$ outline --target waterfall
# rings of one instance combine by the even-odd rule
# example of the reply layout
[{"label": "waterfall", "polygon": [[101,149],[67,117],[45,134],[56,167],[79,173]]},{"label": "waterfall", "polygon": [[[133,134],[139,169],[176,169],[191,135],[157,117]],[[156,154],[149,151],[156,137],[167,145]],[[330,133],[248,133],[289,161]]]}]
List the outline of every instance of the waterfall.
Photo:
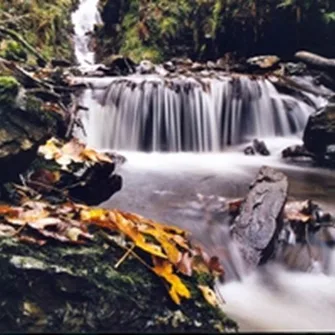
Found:
[{"label": "waterfall", "polygon": [[310,114],[323,103],[323,99],[305,92],[305,102],[292,96],[278,92],[274,85],[268,79],[251,77],[244,75],[216,75],[212,77],[188,76],[178,76],[171,78],[154,75],[134,75],[125,77],[103,78],[81,78],[80,80],[87,83],[89,87],[82,97],[82,104],[89,108],[89,113],[83,119],[87,133],[87,142],[98,149],[111,149],[137,151],[202,152],[217,152],[228,146],[243,143],[254,138],[284,136],[298,133],[302,131]]},{"label": "waterfall", "polygon": [[90,46],[91,37],[90,35],[93,31],[95,25],[101,23],[101,18],[98,10],[98,6],[99,0],[80,0],[78,8],[75,12],[72,13],[72,20],[74,27],[74,41],[75,55],[78,62],[81,66],[87,65],[91,65],[95,63],[95,56],[94,52]]}]

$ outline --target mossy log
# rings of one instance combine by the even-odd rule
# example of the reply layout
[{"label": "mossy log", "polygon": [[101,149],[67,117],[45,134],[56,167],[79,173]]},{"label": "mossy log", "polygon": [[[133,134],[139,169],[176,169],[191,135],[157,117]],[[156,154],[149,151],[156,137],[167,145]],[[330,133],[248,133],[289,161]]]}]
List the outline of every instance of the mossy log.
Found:
[{"label": "mossy log", "polygon": [[118,332],[122,331],[133,332],[170,332],[174,331],[201,332],[220,332],[235,328],[235,324],[224,316],[221,310],[208,304],[197,287],[200,279],[193,277],[185,281],[192,293],[192,299],[185,301],[180,306],[173,304],[161,279],[130,255],[116,270],[115,265],[123,256],[124,250],[110,242],[106,243],[98,234],[96,239],[91,245],[79,246],[69,246],[62,244],[48,244],[42,247],[20,243],[11,238],[0,239],[0,284],[2,288],[0,292],[0,331],[32,332],[94,332],[99,331]]}]

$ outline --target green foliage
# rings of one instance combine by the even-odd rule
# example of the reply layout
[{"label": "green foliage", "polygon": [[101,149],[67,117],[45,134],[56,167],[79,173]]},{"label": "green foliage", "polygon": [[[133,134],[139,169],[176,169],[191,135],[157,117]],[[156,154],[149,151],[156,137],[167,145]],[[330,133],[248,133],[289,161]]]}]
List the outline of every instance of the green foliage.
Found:
[{"label": "green foliage", "polygon": [[27,54],[26,52],[18,42],[11,40],[5,40],[1,42],[0,51],[0,56],[6,59],[14,61],[26,61],[27,59]]},{"label": "green foliage", "polygon": [[[103,46],[100,56],[104,57],[111,53],[121,53],[133,57],[137,60],[147,57],[153,61],[158,61],[176,56],[184,56],[196,59],[207,59],[222,56],[224,52],[239,51],[244,54],[251,54],[260,49],[276,51],[276,47],[283,43],[293,52],[297,49],[310,46],[311,51],[319,51],[314,49],[314,45],[320,45],[321,39],[330,40],[335,34],[335,0],[179,0],[101,0],[100,6],[104,15],[105,27],[101,27],[99,35]],[[279,37],[283,39],[276,41]]]},{"label": "green foliage", "polygon": [[72,9],[78,0],[32,0],[28,1],[14,0],[2,0],[0,3],[0,25],[3,21],[4,26],[17,32],[30,44],[36,48],[44,57],[49,58],[53,57],[72,58],[72,25],[70,15]]},{"label": "green foliage", "polygon": [[14,103],[18,93],[19,89],[19,84],[15,78],[14,77],[6,76],[0,76],[0,104],[3,105],[9,105]]}]

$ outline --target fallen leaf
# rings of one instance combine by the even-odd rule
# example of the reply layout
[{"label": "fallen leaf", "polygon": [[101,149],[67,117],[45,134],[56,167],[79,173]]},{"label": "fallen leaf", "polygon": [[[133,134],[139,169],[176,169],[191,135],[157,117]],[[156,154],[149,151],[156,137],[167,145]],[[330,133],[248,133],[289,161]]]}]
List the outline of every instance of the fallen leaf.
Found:
[{"label": "fallen leaf", "polygon": [[218,303],[216,295],[214,291],[210,288],[208,286],[198,285],[198,287],[201,291],[205,300],[211,305],[215,307],[219,306],[218,305]]},{"label": "fallen leaf", "polygon": [[171,286],[169,290],[169,293],[172,299],[176,304],[180,305],[181,299],[182,298],[190,299],[191,293],[185,285],[177,275],[173,273],[173,265],[166,260],[158,259],[154,257],[154,266],[153,271],[159,276],[165,279]]},{"label": "fallen leaf", "polygon": [[182,254],[182,257],[178,265],[177,266],[178,271],[187,276],[192,276],[193,271],[192,264],[193,259],[192,255],[188,252],[186,252]]},{"label": "fallen leaf", "polygon": [[117,213],[115,213],[116,217],[115,223],[118,229],[131,239],[132,239],[136,246],[149,253],[155,256],[157,256],[163,258],[167,258],[167,256],[162,252],[162,248],[159,246],[152,243],[146,242],[144,237],[136,228],[132,223],[131,221],[124,218],[121,214]]},{"label": "fallen leaf", "polygon": [[214,275],[219,275],[219,276],[224,274],[224,270],[220,263],[219,258],[217,256],[213,256],[212,258],[211,256],[208,266],[210,270],[213,274]]}]

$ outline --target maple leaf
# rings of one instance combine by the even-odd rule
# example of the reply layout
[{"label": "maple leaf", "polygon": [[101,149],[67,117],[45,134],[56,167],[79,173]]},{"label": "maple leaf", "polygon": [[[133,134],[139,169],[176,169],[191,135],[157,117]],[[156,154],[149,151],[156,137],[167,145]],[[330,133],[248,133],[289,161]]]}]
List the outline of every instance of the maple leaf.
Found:
[{"label": "maple leaf", "polygon": [[169,290],[169,293],[172,299],[176,304],[180,305],[182,297],[188,299],[191,297],[191,294],[187,287],[177,275],[173,273],[173,265],[166,260],[159,259],[154,257],[154,266],[153,271],[159,276],[165,279],[171,286]]}]

